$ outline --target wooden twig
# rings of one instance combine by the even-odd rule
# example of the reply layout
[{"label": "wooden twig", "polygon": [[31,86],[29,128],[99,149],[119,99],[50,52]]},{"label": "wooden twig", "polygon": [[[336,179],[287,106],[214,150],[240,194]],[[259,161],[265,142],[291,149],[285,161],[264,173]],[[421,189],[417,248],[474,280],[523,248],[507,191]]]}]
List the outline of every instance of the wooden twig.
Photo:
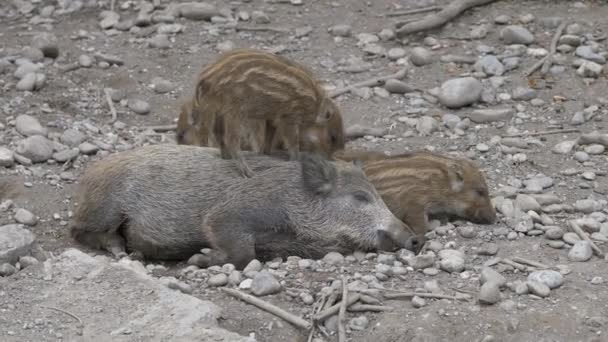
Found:
[{"label": "wooden twig", "polygon": [[112,101],[109,88],[104,88],[105,97],[111,112],[111,118],[110,123],[114,123],[117,119],[117,113]]},{"label": "wooden twig", "polygon": [[158,133],[173,131],[174,131],[177,129],[177,125],[175,124],[172,124],[168,125],[164,125],[152,126],[142,127],[143,130],[152,130]]},{"label": "wooden twig", "polygon": [[553,61],[553,57],[557,50],[557,45],[560,37],[568,22],[564,21],[559,25],[551,41],[549,53],[546,57],[541,69],[541,74],[546,74],[549,70],[551,66]]},{"label": "wooden twig", "polygon": [[580,238],[590,243],[591,246],[595,253],[600,257],[604,257],[604,253],[602,251],[589,237],[580,227],[575,221],[570,220],[569,223],[570,228],[576,233],[578,234]]},{"label": "wooden twig", "polygon": [[440,11],[436,13],[429,14],[421,20],[407,24],[396,31],[397,38],[401,38],[409,34],[440,27],[456,17],[469,8],[486,4],[496,1],[497,0],[454,0]]},{"label": "wooden twig", "polygon": [[266,302],[260,299],[253,296],[234,289],[224,288],[219,289],[227,294],[244,301],[270,313],[298,327],[306,330],[311,329],[311,324],[305,320],[286,311],[272,304]]},{"label": "wooden twig", "polygon": [[346,342],[346,337],[345,324],[344,324],[347,305],[348,296],[347,277],[342,275],[342,299],[340,304],[338,320],[338,342]]},{"label": "wooden twig", "polygon": [[364,304],[358,303],[354,304],[348,308],[348,311],[353,312],[363,312],[370,311],[375,312],[392,311],[394,307],[379,305]]},{"label": "wooden twig", "polygon": [[384,84],[388,80],[393,79],[397,79],[397,80],[401,79],[406,76],[407,72],[407,68],[404,68],[391,75],[382,76],[373,78],[352,84],[351,85],[333,90],[329,95],[332,99],[340,95],[351,91],[358,88],[365,87],[379,86]]},{"label": "wooden twig", "polygon": [[538,61],[525,71],[523,74],[524,77],[528,77],[544,64],[547,58],[547,56],[545,56]]},{"label": "wooden twig", "polygon": [[410,298],[416,296],[423,298],[448,299],[449,300],[458,300],[458,298],[453,296],[446,295],[440,294],[427,293],[405,292],[396,292],[394,293],[386,293],[385,292],[384,297],[388,299],[399,299]]},{"label": "wooden twig", "polygon": [[411,18],[402,20],[395,23],[394,26],[397,30],[398,29],[410,23],[415,22],[421,20],[421,18],[417,18]]},{"label": "wooden twig", "polygon": [[456,291],[461,293],[473,295],[477,295],[478,293],[478,292],[471,290],[464,289],[460,289],[455,287],[448,287],[454,291]]},{"label": "wooden twig", "polygon": [[116,0],[111,0],[110,5],[110,11],[114,11],[115,4]]},{"label": "wooden twig", "polygon": [[289,30],[284,28],[270,26],[262,27],[242,26],[237,26],[234,28],[238,31],[242,31],[261,32],[265,32],[284,33],[289,33]]},{"label": "wooden twig", "polygon": [[519,270],[524,272],[528,270],[528,267],[519,263],[513,261],[507,258],[503,258],[500,262],[513,267]]},{"label": "wooden twig", "polygon": [[323,293],[315,305],[313,309],[313,313],[311,316],[310,323],[312,327],[311,328],[308,337],[307,342],[311,342],[314,336],[314,335],[316,328],[316,324],[314,323],[313,316],[322,310],[325,304],[326,298],[327,296]]},{"label": "wooden twig", "polygon": [[384,15],[390,17],[403,16],[429,12],[442,10],[442,8],[438,6],[430,6],[428,7],[418,8],[416,9],[399,11],[389,12]]},{"label": "wooden twig", "polygon": [[527,259],[520,257],[512,257],[512,260],[515,262],[522,264],[528,265],[541,269],[550,269],[550,267],[546,265],[536,261]]},{"label": "wooden twig", "polygon": [[82,321],[79,317],[72,313],[65,310],[54,307],[46,306],[41,305],[40,307],[59,312],[63,313],[73,318],[78,321],[77,327],[78,331],[78,335],[82,335],[82,330],[84,327],[84,325]]},{"label": "wooden twig", "polygon": [[[322,311],[314,316],[314,320],[318,322],[318,321],[322,321],[331,316],[339,312],[340,306],[341,306],[341,302],[340,302]],[[354,304],[355,303],[360,300],[360,294],[356,293],[348,297],[347,304],[346,302],[347,307]]]},{"label": "wooden twig", "polygon": [[508,135],[503,136],[503,138],[512,138],[516,137],[533,136],[538,136],[555,134],[576,133],[581,131],[577,129],[561,129],[559,130],[551,130],[527,133],[519,133]]}]

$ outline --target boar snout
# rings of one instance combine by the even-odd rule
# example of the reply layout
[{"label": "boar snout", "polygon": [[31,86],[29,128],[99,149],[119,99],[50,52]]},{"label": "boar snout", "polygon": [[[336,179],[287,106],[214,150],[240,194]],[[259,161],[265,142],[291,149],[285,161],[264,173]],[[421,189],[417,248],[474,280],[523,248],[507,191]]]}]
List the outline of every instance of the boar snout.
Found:
[{"label": "boar snout", "polygon": [[491,224],[495,222],[497,217],[496,216],[496,212],[490,203],[489,205],[478,208],[476,208],[473,214],[469,216],[471,222],[479,224]]},{"label": "boar snout", "polygon": [[391,252],[403,248],[407,249],[417,254],[422,248],[426,241],[425,235],[414,235],[413,230],[407,225],[395,217],[388,226],[386,230],[378,231],[378,249]]}]

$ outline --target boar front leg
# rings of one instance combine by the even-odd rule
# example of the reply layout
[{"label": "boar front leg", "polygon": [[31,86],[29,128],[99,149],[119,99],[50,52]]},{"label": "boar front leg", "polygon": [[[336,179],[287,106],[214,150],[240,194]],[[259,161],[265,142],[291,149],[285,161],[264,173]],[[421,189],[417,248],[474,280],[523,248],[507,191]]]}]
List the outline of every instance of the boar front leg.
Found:
[{"label": "boar front leg", "polygon": [[237,269],[242,270],[252,260],[256,258],[255,247],[255,237],[248,232],[247,224],[239,221],[235,214],[225,215],[208,220],[203,225],[202,231],[210,247],[202,250],[202,254],[197,254],[190,258],[188,263],[204,268],[217,265],[221,266],[227,263],[233,264]]},{"label": "boar front leg", "polygon": [[271,155],[274,144],[276,133],[277,130],[273,123],[269,120],[266,120],[265,125],[264,139],[263,154],[270,155]]},{"label": "boar front leg", "polygon": [[214,132],[221,151],[221,155],[223,159],[234,159],[239,172],[242,177],[251,178],[254,173],[250,168],[245,161],[240,148],[241,143],[240,130],[240,124],[237,122],[231,122],[231,120],[227,120],[221,115],[217,115],[214,124]]}]

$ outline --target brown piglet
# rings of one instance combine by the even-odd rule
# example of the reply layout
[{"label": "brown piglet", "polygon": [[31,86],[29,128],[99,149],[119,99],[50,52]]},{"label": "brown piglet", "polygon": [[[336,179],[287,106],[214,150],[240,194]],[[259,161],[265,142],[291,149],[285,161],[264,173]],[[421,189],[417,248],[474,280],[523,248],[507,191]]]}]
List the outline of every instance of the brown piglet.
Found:
[{"label": "brown piglet", "polygon": [[224,159],[235,159],[241,176],[251,177],[253,172],[242,156],[243,129],[255,132],[257,124],[263,123],[264,127],[261,153],[270,154],[278,136],[288,152],[290,161],[298,159],[302,147],[301,140],[309,137],[307,130],[316,126],[327,127],[330,120],[337,110],[336,106],[308,70],[296,63],[271,53],[255,49],[237,49],[221,55],[216,61],[203,69],[199,76],[192,105],[192,123],[201,127],[198,131],[206,129],[208,133],[207,140],[212,135],[220,149]]},{"label": "brown piglet", "polygon": [[496,212],[490,198],[487,184],[484,176],[477,165],[470,160],[454,158],[436,153],[420,151],[390,156],[378,151],[342,151],[334,154],[335,159],[361,162],[368,178],[378,191],[389,208],[393,213],[411,227],[418,235],[428,231],[428,216],[443,215],[454,216],[479,224],[490,224],[496,221]]}]

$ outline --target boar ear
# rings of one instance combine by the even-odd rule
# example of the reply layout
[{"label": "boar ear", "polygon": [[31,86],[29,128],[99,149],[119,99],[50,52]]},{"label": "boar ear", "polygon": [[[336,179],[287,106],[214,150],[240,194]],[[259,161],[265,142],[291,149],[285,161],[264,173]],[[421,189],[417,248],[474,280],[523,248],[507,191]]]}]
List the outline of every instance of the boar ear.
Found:
[{"label": "boar ear", "polygon": [[334,165],[317,154],[309,153],[302,153],[301,163],[302,169],[302,175],[305,188],[317,194],[325,195],[330,193],[335,189],[337,180],[337,171]]},{"label": "boar ear", "polygon": [[464,170],[459,164],[455,163],[450,163],[448,166],[448,178],[450,185],[452,191],[459,192],[463,190],[464,186]]}]

